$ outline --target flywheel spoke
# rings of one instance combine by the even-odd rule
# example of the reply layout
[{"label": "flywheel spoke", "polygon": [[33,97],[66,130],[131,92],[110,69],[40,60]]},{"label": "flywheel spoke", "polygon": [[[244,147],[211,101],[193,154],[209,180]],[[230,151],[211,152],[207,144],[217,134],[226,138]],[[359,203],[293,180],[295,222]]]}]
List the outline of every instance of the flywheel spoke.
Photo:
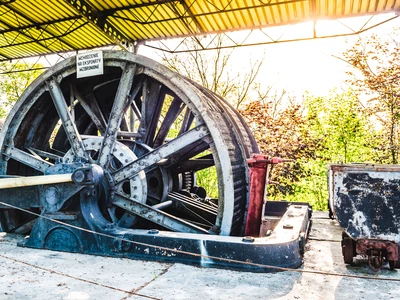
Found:
[{"label": "flywheel spoke", "polygon": [[143,77],[138,84],[137,84],[132,92],[129,97],[129,100],[126,104],[124,108],[125,113],[131,105],[132,107],[132,108],[134,112],[139,119],[141,118],[141,114],[136,105],[135,100],[137,97],[141,89],[143,89],[144,81]]},{"label": "flywheel spoke", "polygon": [[71,146],[76,158],[83,158],[87,156],[83,146],[81,137],[77,129],[74,121],[70,113],[63,94],[61,89],[58,83],[55,78],[53,78],[46,82],[48,89],[57,111],[62,123],[64,129]]},{"label": "flywheel spoke", "polygon": [[110,154],[112,153],[117,136],[119,127],[120,127],[123,116],[124,109],[126,105],[129,94],[130,89],[132,85],[136,70],[136,64],[127,63],[123,71],[121,79],[118,87],[113,106],[109,118],[108,123],[100,152],[98,161],[99,165],[103,167],[107,166],[110,160]]},{"label": "flywheel spoke", "polygon": [[53,165],[53,164],[41,158],[37,155],[33,155],[17,148],[11,147],[7,147],[3,154],[10,158],[11,158],[23,164],[43,173],[51,166]]},{"label": "flywheel spoke", "polygon": [[170,168],[173,164],[175,166],[179,166],[180,164],[188,162],[190,159],[202,153],[210,148],[210,145],[204,141],[200,140],[195,143],[187,147],[183,147],[181,150],[176,152],[172,155],[171,154],[170,160],[171,164],[166,165]]},{"label": "flywheel spoke", "polygon": [[186,108],[186,109],[183,121],[182,122],[181,128],[179,134],[183,133],[184,132],[188,131],[193,122],[194,118],[194,117],[193,113],[188,109],[190,108]]},{"label": "flywheel spoke", "polygon": [[124,195],[116,194],[114,204],[130,212],[146,219],[150,220],[155,223],[162,226],[174,231],[192,233],[200,233],[207,234],[208,231],[191,223],[176,217],[157,209],[153,209],[151,206],[134,201],[132,201],[123,196]]},{"label": "flywheel spoke", "polygon": [[162,160],[167,158],[171,155],[186,147],[190,147],[194,143],[201,140],[209,134],[209,133],[205,125],[201,125],[179,136],[171,141],[166,143],[143,156],[119,170],[114,173],[113,176],[115,184],[118,184],[124,180],[131,178],[141,171],[151,167],[156,167],[158,163]]},{"label": "flywheel spoke", "polygon": [[166,90],[158,83],[153,81],[145,80],[143,87],[142,98],[143,96],[141,107],[141,117],[140,124],[138,132],[144,136],[143,141],[145,143],[151,147],[153,147],[153,143],[157,128],[162,108],[165,98],[166,94]]},{"label": "flywheel spoke", "polygon": [[153,143],[153,147],[157,147],[161,145],[165,140],[173,123],[185,107],[183,103],[179,98],[175,97],[174,98],[160,126],[160,128]]},{"label": "flywheel spoke", "polygon": [[93,93],[90,93],[87,100],[79,93],[75,86],[73,86],[72,89],[74,95],[77,99],[83,108],[96,126],[98,130],[101,134],[104,134],[106,126],[106,122],[104,117],[99,106],[98,105],[97,101],[94,96]]},{"label": "flywheel spoke", "polygon": [[178,171],[181,173],[192,171],[198,171],[211,167],[215,165],[214,159],[209,157],[210,156],[206,156],[204,157],[188,160],[186,160],[179,164],[178,165]]},{"label": "flywheel spoke", "polygon": [[46,158],[51,159],[55,161],[63,159],[61,158],[63,157],[56,154],[41,150],[30,147],[31,148],[27,148],[34,156],[38,156],[44,158],[42,157]]}]

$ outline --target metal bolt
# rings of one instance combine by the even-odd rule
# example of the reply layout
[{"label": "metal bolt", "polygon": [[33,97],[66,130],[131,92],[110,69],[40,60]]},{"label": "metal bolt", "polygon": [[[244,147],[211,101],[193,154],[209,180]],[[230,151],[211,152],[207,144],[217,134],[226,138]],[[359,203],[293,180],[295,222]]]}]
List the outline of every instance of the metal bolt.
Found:
[{"label": "metal bolt", "polygon": [[293,229],[293,225],[289,224],[284,224],[283,227],[285,229]]},{"label": "metal bolt", "polygon": [[160,231],[156,229],[152,229],[147,232],[150,234],[158,234],[159,232]]},{"label": "metal bolt", "polygon": [[77,183],[82,183],[84,181],[85,177],[85,173],[81,170],[76,170],[73,174],[73,180]]},{"label": "metal bolt", "polygon": [[250,236],[245,236],[247,237],[243,237],[242,241],[244,242],[253,243],[255,240],[255,238]]}]

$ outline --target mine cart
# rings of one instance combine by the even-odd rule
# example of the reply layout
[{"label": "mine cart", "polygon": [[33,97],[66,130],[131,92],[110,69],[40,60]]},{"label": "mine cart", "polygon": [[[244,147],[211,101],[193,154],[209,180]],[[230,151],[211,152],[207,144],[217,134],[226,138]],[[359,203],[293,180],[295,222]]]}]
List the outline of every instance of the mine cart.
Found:
[{"label": "mine cart", "polygon": [[399,252],[400,230],[400,166],[392,165],[358,164],[340,165],[329,165],[329,201],[330,207],[343,230],[342,247],[345,264],[352,264],[354,258],[358,255],[366,256],[371,269],[378,271],[387,261],[391,269],[400,267],[398,252]]}]

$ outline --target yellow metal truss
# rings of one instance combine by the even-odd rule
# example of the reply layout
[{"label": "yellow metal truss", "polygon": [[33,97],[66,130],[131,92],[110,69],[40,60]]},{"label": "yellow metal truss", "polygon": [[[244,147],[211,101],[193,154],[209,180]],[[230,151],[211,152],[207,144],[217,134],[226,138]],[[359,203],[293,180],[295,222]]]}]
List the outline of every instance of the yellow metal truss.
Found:
[{"label": "yellow metal truss", "polygon": [[64,52],[118,44],[126,48],[141,42],[174,37],[180,37],[270,27],[320,19],[335,19],[353,16],[399,11],[400,1],[386,0],[353,0],[347,1],[335,0],[178,0],[44,0],[0,0],[0,61],[43,54]]}]

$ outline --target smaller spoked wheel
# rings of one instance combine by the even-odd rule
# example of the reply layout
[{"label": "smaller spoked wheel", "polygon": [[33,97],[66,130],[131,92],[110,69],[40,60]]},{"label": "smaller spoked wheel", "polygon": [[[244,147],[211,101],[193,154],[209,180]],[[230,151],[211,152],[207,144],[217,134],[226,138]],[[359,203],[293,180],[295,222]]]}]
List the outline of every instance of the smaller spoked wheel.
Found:
[{"label": "smaller spoked wheel", "polygon": [[[99,207],[104,217],[108,220],[121,227],[130,228],[136,223],[137,218],[134,214],[130,214],[121,209],[113,205],[110,190],[112,189],[114,193],[118,193],[133,201],[145,203],[147,198],[147,185],[146,176],[144,171],[139,172],[134,176],[122,181],[118,185],[114,185],[113,174],[118,170],[122,169],[137,159],[133,151],[122,143],[118,141],[116,141],[108,164],[104,167],[105,178],[102,183],[98,195]],[[82,140],[90,164],[96,164],[97,162],[103,139],[100,137],[93,137]],[[70,150],[63,157],[63,162],[73,161],[74,152]]]}]

